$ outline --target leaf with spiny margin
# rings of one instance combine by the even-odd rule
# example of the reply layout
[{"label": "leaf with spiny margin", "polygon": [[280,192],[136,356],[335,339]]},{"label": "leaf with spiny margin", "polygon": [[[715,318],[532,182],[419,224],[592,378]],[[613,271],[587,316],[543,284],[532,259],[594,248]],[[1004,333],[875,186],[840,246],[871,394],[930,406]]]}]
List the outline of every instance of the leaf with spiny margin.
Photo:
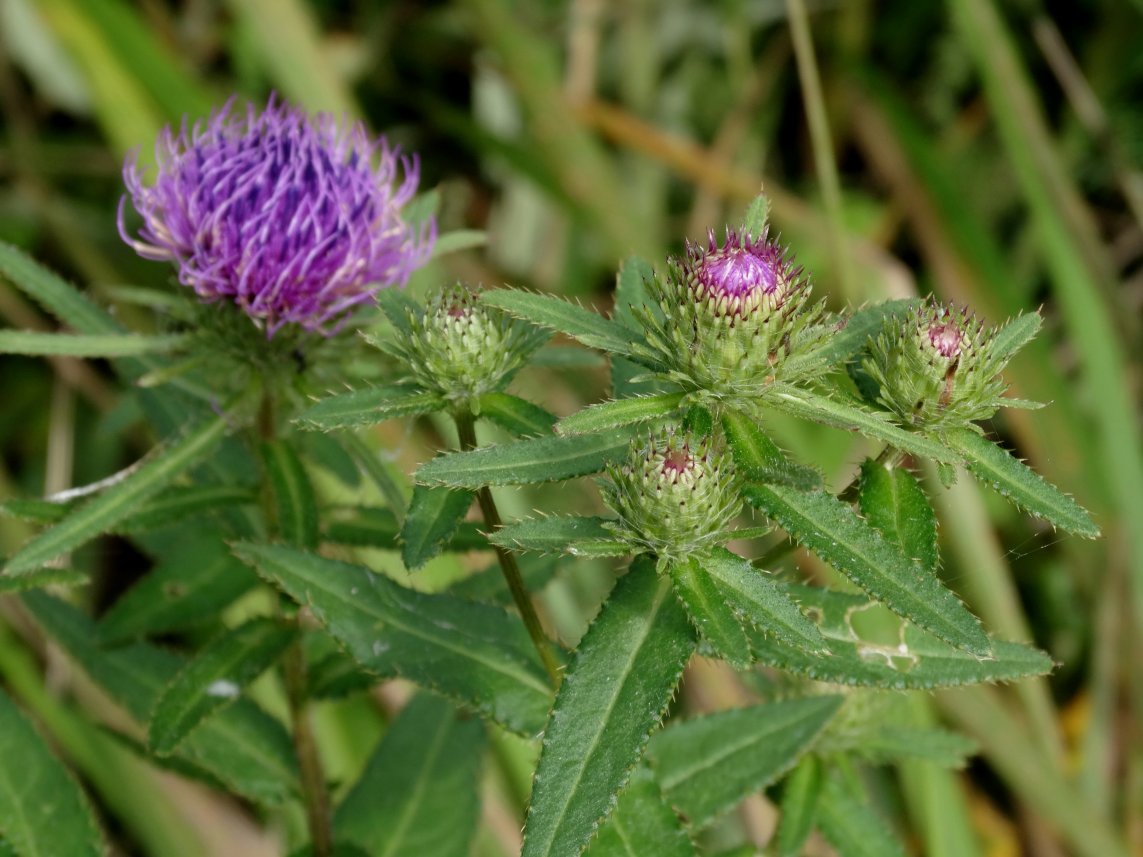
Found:
[{"label": "leaf with spiny margin", "polygon": [[991,645],[979,622],[955,595],[943,585],[933,572],[919,567],[888,542],[847,504],[826,492],[801,492],[780,486],[751,483],[742,488],[746,501],[776,522],[794,539],[812,551],[894,612],[967,652],[982,656],[990,655]]},{"label": "leaf with spiny margin", "polygon": [[865,519],[887,539],[926,570],[936,571],[939,563],[937,519],[927,496],[916,479],[906,469],[899,467],[886,468],[872,459],[866,459],[861,468],[858,501],[859,508]]},{"label": "leaf with spiny margin", "polygon": [[26,857],[100,857],[106,853],[106,846],[90,805],[79,785],[64,765],[56,758],[39,732],[6,694],[0,691],[0,786],[0,834],[14,853]]},{"label": "leaf with spiny margin", "polygon": [[75,569],[46,567],[19,576],[13,577],[0,574],[0,594],[7,594],[24,591],[30,589],[52,586],[68,587],[87,585],[90,581],[89,575]]},{"label": "leaf with spiny margin", "polygon": [[[385,549],[396,549],[399,545],[400,525],[392,511],[382,507],[363,506],[359,507],[335,507],[327,517],[323,540],[331,543]],[[447,544],[447,549],[460,552],[472,550],[489,549],[488,540],[481,531],[482,524],[461,521]]]},{"label": "leaf with spiny margin", "polygon": [[729,605],[754,627],[810,654],[823,653],[825,642],[817,628],[789,596],[787,590],[768,577],[764,571],[755,567],[748,561],[721,547],[698,559],[700,563],[716,584]]},{"label": "leaf with spiny margin", "polygon": [[811,366],[821,366],[823,373],[838,368],[861,352],[871,338],[875,338],[889,321],[902,317],[920,303],[919,299],[897,299],[874,304],[856,311],[845,321],[843,326],[831,335],[824,346],[805,355],[792,357],[783,363],[783,371],[805,374]]},{"label": "leaf with spiny margin", "polygon": [[147,455],[138,467],[102,493],[72,511],[56,525],[34,537],[15,553],[3,568],[3,573],[14,575],[29,572],[74,549],[117,525],[181,473],[205,457],[222,439],[229,427],[225,418],[215,418],[196,427],[181,437],[161,445]]},{"label": "leaf with spiny margin", "polygon": [[400,538],[402,545],[402,561],[409,571],[417,570],[430,560],[439,555],[453,537],[472,504],[474,494],[470,491],[417,485],[414,489],[412,498],[402,526]]},{"label": "leaf with spiny margin", "polygon": [[656,318],[662,319],[661,311],[651,298],[646,286],[647,282],[655,277],[654,268],[650,263],[638,256],[633,255],[623,261],[616,277],[615,304],[615,319],[621,322],[633,331],[642,331],[642,324],[632,310],[633,307],[647,307]]},{"label": "leaf with spiny margin", "polygon": [[291,445],[282,439],[261,443],[260,452],[274,503],[276,518],[276,530],[287,543],[303,547],[316,547],[319,539],[319,524],[316,500],[313,487],[302,463]]},{"label": "leaf with spiny margin", "polygon": [[764,402],[793,416],[811,420],[826,425],[857,432],[882,441],[910,454],[938,462],[959,463],[960,456],[933,438],[907,431],[897,426],[881,413],[869,410],[858,402],[819,394],[780,383],[773,385]]},{"label": "leaf with spiny margin", "polygon": [[748,237],[756,241],[761,239],[768,231],[768,221],[771,204],[769,198],[763,193],[759,193],[749,205],[742,224],[742,231]]},{"label": "leaf with spiny margin", "polygon": [[270,667],[294,640],[296,634],[293,628],[277,620],[262,617],[253,619],[227,631],[204,647],[177,673],[158,698],[149,721],[148,747],[156,755],[170,755],[202,723],[237,699],[243,689]]},{"label": "leaf with spiny margin", "polygon": [[776,839],[777,857],[797,857],[802,854],[804,845],[815,825],[818,801],[823,783],[822,764],[816,756],[809,754],[803,756],[786,780],[782,789],[779,824]]},{"label": "leaf with spiny margin", "polygon": [[132,333],[106,334],[72,334],[14,330],[0,330],[0,354],[14,354],[32,356],[67,356],[79,358],[113,358],[170,352],[187,344],[191,337],[185,334],[151,335]]},{"label": "leaf with spiny margin", "polygon": [[825,838],[837,851],[839,857],[905,857],[906,851],[898,839],[881,819],[875,809],[853,794],[837,774],[826,775],[819,799],[817,818],[818,827]]},{"label": "leaf with spiny margin", "polygon": [[758,662],[820,681],[844,685],[877,687],[895,690],[921,690],[1014,680],[1046,674],[1052,670],[1053,662],[1045,653],[1022,644],[992,640],[992,657],[982,658],[953,647],[905,622],[900,645],[893,645],[862,639],[852,626],[851,618],[858,613],[882,611],[886,621],[892,618],[891,613],[866,596],[814,587],[780,584],[816,621],[828,648],[825,655],[812,655],[759,632],[748,631]]},{"label": "leaf with spiny margin", "polygon": [[479,775],[485,743],[483,727],[478,720],[461,717],[453,706],[438,696],[420,692],[406,705],[380,741],[364,771],[337,809],[333,820],[336,839],[354,842],[371,855],[431,855],[435,857],[468,857],[479,819]]},{"label": "leaf with spiny margin", "polygon": [[961,453],[970,472],[1020,508],[1046,520],[1054,526],[1087,538],[1097,538],[1101,532],[1086,510],[1077,503],[1005,450],[971,429],[953,429],[945,432],[945,441]]},{"label": "leaf with spiny margin", "polygon": [[444,409],[447,403],[440,395],[410,386],[389,386],[368,388],[333,395],[320,400],[293,418],[293,422],[301,429],[325,431],[342,428],[374,425],[390,419],[427,413]]},{"label": "leaf with spiny margin", "polygon": [[642,556],[618,583],[584,636],[561,685],[545,734],[526,822],[522,857],[562,857],[579,854],[613,806],[614,796],[622,789],[643,752],[648,736],[660,723],[695,644],[695,634],[667,579],[657,576],[652,561]]},{"label": "leaf with spiny margin", "polygon": [[70,327],[84,334],[115,334],[124,332],[124,328],[113,316],[90,300],[86,295],[12,245],[0,241],[0,273],[19,289]]},{"label": "leaf with spiny margin", "polygon": [[388,288],[377,293],[376,302],[392,326],[405,335],[412,336],[414,332],[409,320],[410,315],[418,319],[424,314],[421,306],[402,289]]},{"label": "leaf with spiny margin", "polygon": [[630,781],[620,793],[614,810],[602,825],[584,853],[584,857],[696,857],[695,848],[675,813],[664,799],[651,771],[642,765],[633,773]]},{"label": "leaf with spiny margin", "polygon": [[533,737],[542,730],[552,698],[547,677],[529,638],[518,619],[496,606],[467,602],[447,594],[427,594],[410,590],[361,566],[344,563],[284,546],[243,543],[234,546],[235,554],[300,603],[307,604],[317,618],[363,667],[381,676],[398,675],[442,693],[524,735]]},{"label": "leaf with spiny margin", "polygon": [[671,726],[653,737],[648,748],[648,758],[665,797],[688,821],[692,829],[701,829],[745,798],[775,781],[791,768],[808,749],[840,707],[844,697],[832,695],[782,701],[718,712]]},{"label": "leaf with spiny margin", "polygon": [[668,569],[674,585],[675,593],[684,606],[695,628],[717,656],[739,669],[748,667],[753,660],[749,640],[731,604],[723,598],[720,588],[704,568],[704,564],[692,556],[684,560],[670,563]]},{"label": "leaf with spiny margin", "polygon": [[491,543],[513,550],[595,557],[621,556],[631,553],[631,547],[606,526],[607,519],[600,517],[576,516],[552,516],[518,521],[507,525],[492,534],[489,539]]},{"label": "leaf with spiny margin", "polygon": [[[245,697],[202,724],[171,757],[179,770],[265,806],[275,806],[298,795],[298,777],[293,745],[282,724]],[[21,595],[22,602],[36,621],[101,688],[139,723],[146,723],[158,697],[186,662],[171,652],[141,643],[113,649],[102,649],[90,619],[71,605],[39,591]]]},{"label": "leaf with spiny margin", "polygon": [[850,726],[839,734],[831,734],[820,749],[825,753],[843,752],[852,754],[873,764],[888,764],[911,759],[923,760],[949,768],[964,768],[968,758],[978,752],[978,744],[968,737],[942,729],[909,727],[894,723],[890,724],[869,722]]},{"label": "leaf with spiny margin", "polygon": [[806,491],[822,487],[823,482],[821,474],[813,468],[792,462],[761,429],[755,420],[740,411],[728,410],[723,414],[722,425],[733,460],[740,474],[748,479],[784,485]]},{"label": "leaf with spiny margin", "polygon": [[551,435],[557,418],[545,409],[519,397],[501,392],[484,393],[479,398],[479,417],[492,421],[518,437],[526,437]]},{"label": "leaf with spiny margin", "polygon": [[136,534],[183,522],[197,515],[213,513],[221,509],[258,503],[254,489],[245,486],[221,484],[173,486],[153,497],[145,507],[129,516],[113,528],[113,533]]},{"label": "leaf with spiny margin", "polygon": [[634,425],[662,419],[673,413],[681,406],[686,394],[681,392],[654,395],[638,396],[591,405],[559,421],[556,425],[556,431],[562,435],[570,435],[599,432],[624,426]]},{"label": "leaf with spiny margin", "polygon": [[104,643],[120,642],[149,635],[184,630],[213,620],[221,610],[236,600],[256,585],[257,577],[248,567],[233,557],[219,535],[190,532],[176,539],[154,568],[120,597],[101,618],[98,625],[98,639]]},{"label": "leaf with spiny margin", "polygon": [[1038,311],[1034,311],[1016,316],[990,334],[987,350],[991,373],[998,373],[1020,349],[1035,337],[1042,325],[1042,319]]},{"label": "leaf with spiny margin", "polygon": [[479,448],[471,451],[449,453],[438,456],[420,467],[415,474],[415,479],[422,484],[439,484],[460,488],[478,488],[487,485],[529,484],[560,480],[597,473],[609,463],[622,459],[626,455],[633,433],[630,427],[602,433],[535,438]]},{"label": "leaf with spiny margin", "polygon": [[481,294],[482,303],[499,308],[514,317],[526,320],[545,328],[563,333],[588,346],[613,354],[631,355],[633,343],[638,342],[638,334],[617,321],[610,320],[599,314],[563,299],[551,296],[511,289],[498,289]]}]

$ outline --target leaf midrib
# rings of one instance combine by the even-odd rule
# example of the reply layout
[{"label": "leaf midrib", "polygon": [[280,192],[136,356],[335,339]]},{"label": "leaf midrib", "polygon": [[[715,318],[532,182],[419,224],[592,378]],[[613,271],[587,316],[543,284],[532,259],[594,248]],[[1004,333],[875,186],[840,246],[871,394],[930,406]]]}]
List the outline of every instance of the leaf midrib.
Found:
[{"label": "leaf midrib", "polygon": [[390,843],[381,854],[381,857],[388,857],[394,853],[394,849],[400,844],[405,831],[415,815],[418,807],[418,803],[423,796],[428,784],[428,772],[432,770],[449,730],[451,713],[442,718],[434,735],[426,759],[426,763],[418,774],[411,798],[407,803],[395,826],[395,831]]}]

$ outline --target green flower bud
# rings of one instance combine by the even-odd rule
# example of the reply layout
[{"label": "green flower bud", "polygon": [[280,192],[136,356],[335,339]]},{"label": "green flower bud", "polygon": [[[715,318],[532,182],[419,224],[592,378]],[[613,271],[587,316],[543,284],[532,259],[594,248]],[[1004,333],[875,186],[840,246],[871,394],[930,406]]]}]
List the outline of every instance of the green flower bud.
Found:
[{"label": "green flower bud", "polygon": [[634,443],[628,459],[623,465],[608,467],[609,483],[602,484],[606,501],[619,517],[618,530],[640,548],[654,552],[662,558],[676,559],[724,541],[727,528],[741,509],[741,500],[736,489],[733,467],[728,456],[712,448],[708,442],[669,433]]}]

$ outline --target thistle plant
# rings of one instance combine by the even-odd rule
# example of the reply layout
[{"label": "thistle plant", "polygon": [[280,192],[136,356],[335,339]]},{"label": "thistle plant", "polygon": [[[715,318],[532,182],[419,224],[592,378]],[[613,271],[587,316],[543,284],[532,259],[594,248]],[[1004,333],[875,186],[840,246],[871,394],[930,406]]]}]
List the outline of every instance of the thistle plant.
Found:
[{"label": "thistle plant", "polygon": [[[873,824],[855,767],[919,757],[960,765],[972,744],[939,728],[899,725],[906,692],[1032,678],[1053,668],[1043,651],[993,636],[941,577],[935,514],[917,468],[930,461],[948,477],[960,465],[1021,508],[1062,530],[1093,538],[1099,531],[1084,509],[986,436],[977,422],[1021,401],[1005,398],[1004,366],[1040,327],[1035,313],[990,330],[965,310],[916,299],[832,312],[788,249],[769,231],[763,199],[736,225],[656,267],[631,259],[619,274],[613,318],[555,297],[508,288],[401,289],[434,250],[435,220],[415,213],[418,162],[366,131],[271,100],[262,110],[229,103],[202,124],[161,136],[153,180],[129,159],[119,221],[124,239],[145,258],[174,262],[181,293],[197,299],[156,319],[160,333],[135,331],[15,249],[0,245],[0,272],[77,332],[32,336],[38,350],[109,357],[164,440],[137,465],[73,499],[11,501],[5,509],[45,526],[5,562],[0,583],[21,595],[22,610],[140,727],[139,754],[284,819],[305,810],[290,834],[289,853],[468,855],[480,812],[477,791],[485,750],[490,725],[539,743],[522,843],[522,857],[708,854],[706,832],[745,797],[771,787],[782,808],[775,850],[796,855],[815,826],[842,854],[903,853],[892,833]],[[421,688],[342,784],[310,722],[313,703],[365,695],[396,677]],[[124,536],[155,561],[152,570],[94,623],[58,590],[85,577],[57,562],[105,532]],[[614,397],[560,417],[512,390],[535,366],[568,364],[567,347],[547,344],[556,332],[611,359]],[[47,835],[77,837],[47,854],[99,854],[104,838],[75,780],[0,695],[0,722],[35,752],[69,821]],[[558,638],[536,592],[557,573],[604,562],[618,579],[580,640]],[[773,428],[798,420],[859,433],[878,448],[835,493],[816,462],[784,451]],[[670,705],[695,653],[724,662],[753,694],[755,704],[686,720]],[[376,425],[400,418],[456,435],[456,446],[417,467],[411,486],[376,447]],[[503,518],[493,488],[561,483],[588,476],[583,513]],[[797,546],[817,559],[812,575],[789,560]],[[429,844],[407,838],[412,816],[434,835]],[[0,846],[17,835],[0,812]]]}]

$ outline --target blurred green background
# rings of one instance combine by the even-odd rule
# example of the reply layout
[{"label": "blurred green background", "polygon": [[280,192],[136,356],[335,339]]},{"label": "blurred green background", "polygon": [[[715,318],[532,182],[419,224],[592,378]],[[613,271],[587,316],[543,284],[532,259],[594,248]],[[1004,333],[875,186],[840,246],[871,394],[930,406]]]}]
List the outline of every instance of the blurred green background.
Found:
[{"label": "blurred green background", "polygon": [[[772,224],[834,305],[929,293],[970,306],[991,322],[1040,306],[1046,330],[1008,370],[1014,395],[1051,403],[1042,412],[1006,412],[986,426],[1094,512],[1106,536],[1094,544],[1061,538],[965,479],[939,496],[946,578],[995,631],[1035,642],[1061,662],[1053,677],[1014,688],[939,694],[933,711],[979,740],[984,756],[962,775],[914,766],[885,797],[886,809],[918,853],[960,855],[1143,853],[1143,469],[1139,401],[1143,290],[1143,4],[1136,0],[1049,3],[1036,0],[904,0],[804,3],[800,0],[459,0],[452,2],[253,0],[0,0],[0,239],[20,245],[113,305],[125,284],[165,285],[170,270],[138,259],[116,236],[122,155],[140,146],[145,160],[161,126],[202,117],[233,93],[261,102],[271,90],[311,110],[358,117],[421,157],[422,186],[440,190],[442,230],[484,229],[488,246],[450,256],[418,275],[414,288],[460,279],[564,293],[606,309],[617,263],[634,252],[655,262],[737,219],[761,186],[772,199]],[[105,365],[0,358],[0,496],[35,496],[101,478],[132,460],[147,443],[120,397]],[[844,435],[788,429],[781,441],[809,458],[833,462],[843,482],[864,452]],[[237,808],[175,791],[169,829],[193,828],[202,813],[257,842],[260,828]],[[605,394],[602,372],[532,383],[561,415]],[[0,282],[0,325],[50,330],[51,320]],[[108,581],[91,595],[97,608],[134,560],[111,545],[98,559]],[[513,817],[486,820],[488,854],[510,852]],[[740,824],[757,841],[765,840],[765,807],[744,808]],[[577,607],[563,589],[549,595],[550,611],[574,627]],[[17,522],[0,520],[0,550],[7,552],[26,535]],[[15,695],[47,719],[57,702]],[[11,652],[0,666],[6,684],[20,684]],[[715,675],[709,686],[732,693],[731,680]]]}]

